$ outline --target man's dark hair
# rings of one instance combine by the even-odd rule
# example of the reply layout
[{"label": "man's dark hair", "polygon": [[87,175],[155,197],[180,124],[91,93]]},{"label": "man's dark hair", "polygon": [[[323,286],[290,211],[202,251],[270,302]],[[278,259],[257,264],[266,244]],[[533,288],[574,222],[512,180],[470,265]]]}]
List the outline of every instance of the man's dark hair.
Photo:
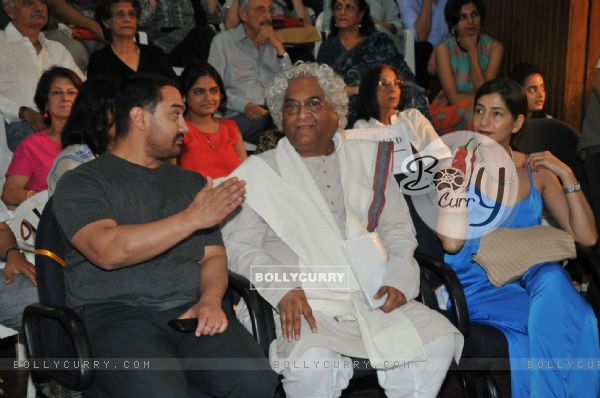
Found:
[{"label": "man's dark hair", "polygon": [[160,91],[162,87],[171,86],[178,89],[177,83],[173,80],[169,78],[158,74],[148,73],[137,73],[125,79],[120,85],[115,98],[116,137],[122,137],[126,135],[130,127],[130,118],[129,114],[132,108],[137,107],[141,107],[153,114],[157,105],[162,99]]}]

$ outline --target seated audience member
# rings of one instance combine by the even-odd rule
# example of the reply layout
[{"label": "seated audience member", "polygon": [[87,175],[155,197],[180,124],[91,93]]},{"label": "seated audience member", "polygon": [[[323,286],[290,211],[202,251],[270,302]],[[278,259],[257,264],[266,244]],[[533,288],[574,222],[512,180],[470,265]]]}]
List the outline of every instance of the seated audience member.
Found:
[{"label": "seated audience member", "polygon": [[[317,61],[331,66],[344,80],[347,86],[347,92],[350,97],[349,114],[348,119],[351,126],[356,119],[356,99],[361,76],[374,66],[385,63],[393,66],[411,82],[416,82],[415,78],[398,49],[385,33],[379,32],[375,29],[374,23],[369,14],[370,10],[369,5],[363,0],[337,0],[332,3],[331,34],[321,45],[317,57]],[[421,94],[410,94],[411,102],[410,107],[415,107],[428,117],[427,98]]]},{"label": "seated audience member", "polygon": [[39,110],[35,108],[33,99],[37,83],[45,70],[55,65],[69,68],[82,78],[85,77],[76,65],[68,51],[59,43],[46,39],[41,30],[48,23],[46,2],[42,0],[3,0],[2,4],[11,21],[4,30],[0,32],[0,90],[0,113],[5,122],[7,143],[10,150],[14,151],[21,140],[33,132],[47,129],[44,119]]},{"label": "seated audience member", "polygon": [[[315,276],[316,283],[283,284],[275,282],[257,284],[258,291],[277,311],[277,338],[270,346],[271,365],[283,375],[283,386],[287,397],[339,397],[353,375],[353,365],[347,366],[349,357],[368,358],[388,396],[401,397],[436,397],[453,356],[460,356],[463,338],[445,317],[414,300],[419,290],[419,268],[413,257],[416,241],[408,208],[394,179],[385,168],[377,171],[390,176],[378,186],[386,199],[379,216],[366,225],[372,195],[379,143],[357,140],[343,140],[337,133],[346,126],[347,99],[344,81],[327,65],[297,63],[293,68],[277,76],[270,90],[268,104],[276,124],[287,136],[279,141],[277,148],[249,158],[231,174],[246,179],[248,190],[240,212],[226,222],[223,232],[231,268],[250,278],[252,269],[258,272],[261,265],[278,274],[302,272]],[[374,298],[385,298],[382,306],[373,311],[359,285],[362,280],[352,269],[343,249],[344,243],[367,235],[375,231],[388,256],[384,281]],[[317,276],[334,266],[344,268],[344,282],[334,285]],[[347,364],[331,368],[315,365],[316,359]],[[288,360],[300,360],[304,368],[278,366]],[[402,357],[409,365],[404,367],[383,366],[392,362]],[[350,178],[355,183],[345,184],[344,178]],[[384,158],[379,164],[388,164]]]},{"label": "seated audience member", "polygon": [[211,43],[214,33],[213,28],[206,26],[197,26],[194,14],[194,7],[191,0],[153,0],[143,2],[142,15],[140,22],[140,29],[148,34],[150,42],[161,48],[167,54],[172,65],[176,66],[185,67],[188,63],[196,61],[206,61],[208,57]]},{"label": "seated audience member", "polygon": [[[596,225],[600,226],[600,179],[598,176],[598,170],[600,170],[600,72],[600,57],[597,62],[593,76],[591,90],[583,123],[582,132],[577,149],[578,155],[585,163],[585,170],[588,180],[591,202],[593,208],[595,212],[596,221]],[[600,245],[596,245],[596,251],[600,254]]]},{"label": "seated audience member", "polygon": [[[585,245],[594,245],[597,239],[593,213],[571,169],[548,151],[526,155],[510,149],[511,138],[526,123],[527,99],[520,86],[510,79],[485,82],[477,91],[474,98],[474,129],[491,138],[501,146],[514,163],[514,170],[508,171],[504,186],[517,189],[514,202],[501,203],[495,220],[487,224],[478,223],[488,214],[494,201],[490,199],[486,206],[476,205],[468,207],[467,235],[441,236],[446,254],[444,259],[455,271],[464,288],[471,321],[490,325],[501,330],[507,338],[511,365],[511,388],[513,397],[545,397],[558,395],[573,397],[598,397],[600,393],[600,370],[596,367],[577,368],[571,367],[543,369],[527,367],[527,362],[534,358],[545,363],[567,358],[587,362],[587,358],[598,358],[600,354],[598,338],[598,323],[592,308],[574,288],[570,277],[560,264],[547,262],[534,265],[516,280],[497,287],[491,284],[484,269],[472,259],[480,250],[480,234],[495,227],[522,228],[540,225],[543,206],[549,210],[562,229],[570,234],[576,242]],[[480,192],[493,199],[498,188],[498,180],[487,176],[498,173],[500,164],[490,151],[480,153],[476,151],[477,162],[485,167],[484,178],[476,180],[467,192],[469,203],[480,203],[476,198]]]},{"label": "seated audience member", "polygon": [[3,221],[0,224],[0,261],[2,261],[3,272],[0,278],[0,301],[2,304],[2,309],[0,312],[0,325],[17,329],[21,328],[23,310],[30,304],[38,301],[36,272],[34,265],[29,262],[23,253],[19,248],[14,235],[12,231],[6,223],[10,218],[5,205],[0,201],[0,217]]},{"label": "seated audience member", "polygon": [[135,43],[135,35],[137,30],[140,11],[140,5],[139,0],[104,0],[103,5],[97,9],[97,17],[105,30],[105,35],[110,44],[92,54],[88,66],[88,77],[108,76],[120,81],[131,74],[138,72],[152,72],[175,78],[175,74],[167,57],[159,47]]},{"label": "seated audience member", "polygon": [[196,25],[212,25],[216,30],[220,30],[220,25],[224,23],[225,19],[226,11],[219,0],[202,0],[198,2],[193,2]]},{"label": "seated audience member", "polygon": [[[402,36],[403,24],[399,14],[398,6],[394,0],[366,0],[367,4],[369,5],[370,15],[374,22],[377,29],[384,32],[388,33],[390,38],[399,46],[401,42],[398,36]],[[331,21],[332,13],[331,0],[325,0],[323,7],[324,8],[323,12],[324,26],[327,31],[331,30]]]},{"label": "seated audience member", "polygon": [[34,99],[38,109],[44,109],[44,117],[50,124],[49,128],[30,135],[19,144],[6,173],[7,178],[2,193],[2,201],[9,206],[17,206],[31,196],[36,193],[47,189],[46,179],[54,160],[60,152],[61,135],[66,122],[71,112],[72,106],[82,82],[80,78],[71,70],[61,67],[52,67],[41,76]]},{"label": "seated audience member", "polygon": [[113,145],[115,134],[115,122],[113,109],[114,97],[117,87],[114,80],[107,78],[91,78],[83,84],[75,101],[70,115],[66,123],[61,136],[61,144],[62,150],[55,159],[47,178],[48,194],[53,195],[58,181],[64,173],[105,153]]},{"label": "seated audience member", "polygon": [[546,95],[544,79],[540,68],[534,65],[526,63],[521,63],[516,65],[510,73],[508,77],[514,80],[521,85],[527,97],[528,103],[528,111],[527,118],[551,118],[551,116],[546,113],[544,109]]},{"label": "seated audience member", "polygon": [[481,0],[448,0],[444,11],[447,24],[450,30],[451,36],[435,48],[435,56],[437,71],[442,89],[430,106],[433,125],[440,134],[472,128],[472,103],[474,93],[483,83],[496,77],[503,55],[503,44],[480,32],[485,19],[485,9]]},{"label": "seated audience member", "polygon": [[[214,189],[211,180],[172,164],[168,160],[180,154],[186,128],[183,116],[184,102],[174,82],[161,75],[133,75],[122,83],[115,97],[116,141],[111,151],[66,173],[59,181],[52,200],[57,220],[71,245],[67,248],[65,276],[67,303],[79,313],[85,325],[94,355],[99,358],[151,358],[159,369],[124,372],[120,370],[97,372],[90,392],[122,397],[187,397],[191,396],[272,397],[277,380],[258,344],[231,313],[231,305],[224,296],[228,284],[227,259],[218,224],[241,203],[245,184],[233,177]],[[167,325],[174,318],[198,318],[195,333],[182,333]],[[241,362],[251,370],[233,371],[225,370]],[[169,361],[161,364],[160,357]]]},{"label": "seated audience member", "polygon": [[[104,36],[100,24],[94,20],[94,11],[101,1],[97,0],[48,0],[47,2],[51,17],[45,33],[47,38],[57,41],[64,45],[71,54],[78,66],[82,71],[86,71],[89,59],[90,49],[99,45],[104,41]],[[96,40],[91,40],[87,37],[80,39],[75,31],[71,32],[65,31],[57,25],[60,21],[65,25],[89,31]],[[86,16],[86,9],[89,10]]]},{"label": "seated audience member", "polygon": [[66,24],[86,29],[92,32],[98,40],[104,40],[104,33],[100,23],[94,19],[96,8],[102,4],[102,0],[48,0],[48,5],[52,13],[58,17]]},{"label": "seated audience member", "polygon": [[444,40],[448,35],[448,27],[444,18],[444,10],[447,0],[397,0],[401,18],[405,29],[409,29],[413,31],[415,40],[415,57],[416,77],[419,84],[423,87],[428,87],[428,82],[430,78],[428,70],[428,63],[434,60],[433,53],[433,49]]},{"label": "seated audience member", "polygon": [[[286,18],[284,17],[299,18],[302,20],[302,25],[308,27],[313,26],[312,18],[302,0],[274,0],[273,5],[272,16],[274,20]],[[294,43],[296,44],[286,43],[286,49],[292,61],[298,60],[313,61],[315,60],[313,48],[313,43]],[[226,21],[225,25],[227,29],[233,29],[239,25],[240,21],[238,13],[239,8],[237,0],[227,0],[225,4],[227,8]]]},{"label": "seated audience member", "polygon": [[262,132],[272,126],[272,122],[265,104],[265,100],[269,86],[275,75],[291,66],[291,61],[283,45],[276,36],[272,26],[272,0],[240,0],[239,5],[239,14],[242,24],[234,29],[219,33],[212,42],[209,59],[209,63],[215,68],[224,81],[228,100],[226,116],[235,120],[241,131],[244,140],[256,145]]},{"label": "seated audience member", "polygon": [[247,156],[242,137],[234,120],[214,116],[217,112],[225,110],[227,99],[223,82],[217,71],[209,63],[189,64],[182,74],[180,80],[186,103],[185,119],[189,130],[184,137],[184,144],[178,162],[181,167],[191,170],[212,178],[224,177],[231,173]]},{"label": "seated audience member", "polygon": [[416,109],[397,110],[401,103],[402,83],[402,78],[392,66],[383,64],[372,68],[364,75],[360,83],[357,104],[358,111],[356,116],[360,119],[354,123],[353,128],[364,128],[404,123],[410,136],[411,143],[418,152],[439,138],[430,122]]},{"label": "seated audience member", "polygon": [[[302,0],[293,0],[289,1],[281,0],[274,0],[272,6],[273,6],[272,13],[272,17],[293,16],[303,19],[302,20],[305,26],[313,25],[311,17]],[[240,24],[240,19],[238,14],[239,6],[238,0],[227,0],[225,3],[225,7],[227,8],[225,25],[226,29],[233,29]],[[288,7],[291,3],[292,8]]]}]

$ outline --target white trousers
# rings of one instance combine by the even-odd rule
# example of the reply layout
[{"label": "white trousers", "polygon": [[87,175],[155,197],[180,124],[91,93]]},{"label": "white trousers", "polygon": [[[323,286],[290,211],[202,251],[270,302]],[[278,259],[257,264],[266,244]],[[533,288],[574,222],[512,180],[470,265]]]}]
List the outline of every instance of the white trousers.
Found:
[{"label": "white trousers", "polygon": [[[436,397],[440,389],[455,352],[455,335],[447,334],[425,345],[426,361],[390,364],[390,369],[384,370],[377,370],[378,381],[388,397],[409,397],[413,398]],[[288,398],[322,397],[327,398],[339,397],[343,389],[347,387],[353,374],[353,365],[352,360],[333,351],[317,347],[308,350],[289,367],[282,371],[283,379],[283,387]]]}]

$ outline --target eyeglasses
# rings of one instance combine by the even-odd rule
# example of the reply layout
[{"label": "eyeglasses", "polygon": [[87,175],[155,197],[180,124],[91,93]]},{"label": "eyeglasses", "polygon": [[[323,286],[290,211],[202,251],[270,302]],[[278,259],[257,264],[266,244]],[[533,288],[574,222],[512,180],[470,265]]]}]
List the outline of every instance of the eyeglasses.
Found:
[{"label": "eyeglasses", "polygon": [[281,110],[288,115],[296,115],[300,113],[302,107],[304,107],[305,111],[314,114],[320,112],[327,103],[325,100],[319,97],[313,97],[308,99],[303,104],[295,100],[285,100]]},{"label": "eyeglasses", "polygon": [[389,89],[393,87],[394,86],[400,89],[402,86],[403,81],[399,79],[390,80],[384,79],[382,79],[378,81],[379,88],[380,87],[384,89]]}]

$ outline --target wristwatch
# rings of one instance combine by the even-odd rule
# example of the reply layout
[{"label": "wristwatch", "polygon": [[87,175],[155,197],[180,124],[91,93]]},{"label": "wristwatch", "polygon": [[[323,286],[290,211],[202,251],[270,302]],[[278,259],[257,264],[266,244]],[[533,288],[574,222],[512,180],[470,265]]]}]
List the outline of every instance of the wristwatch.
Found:
[{"label": "wristwatch", "polygon": [[569,194],[567,193],[572,193],[581,191],[581,187],[579,183],[577,182],[569,186],[563,188],[564,193]]}]

